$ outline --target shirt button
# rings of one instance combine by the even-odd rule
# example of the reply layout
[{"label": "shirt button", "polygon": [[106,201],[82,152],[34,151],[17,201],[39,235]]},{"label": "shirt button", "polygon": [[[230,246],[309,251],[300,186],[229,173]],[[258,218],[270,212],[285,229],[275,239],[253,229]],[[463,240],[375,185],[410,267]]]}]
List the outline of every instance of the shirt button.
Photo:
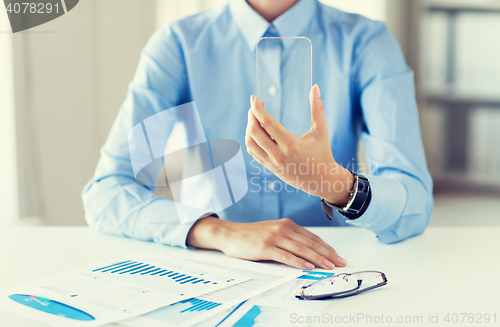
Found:
[{"label": "shirt button", "polygon": [[272,96],[275,96],[277,94],[277,90],[275,86],[271,86],[268,90],[268,94]]},{"label": "shirt button", "polygon": [[267,186],[267,187],[270,191],[274,191],[275,189],[275,183],[273,182],[269,182]]}]

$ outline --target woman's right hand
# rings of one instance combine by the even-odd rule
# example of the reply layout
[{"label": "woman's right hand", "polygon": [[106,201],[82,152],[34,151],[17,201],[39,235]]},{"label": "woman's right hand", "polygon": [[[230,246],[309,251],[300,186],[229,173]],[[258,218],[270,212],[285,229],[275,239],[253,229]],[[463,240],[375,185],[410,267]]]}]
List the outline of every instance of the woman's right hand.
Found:
[{"label": "woman's right hand", "polygon": [[335,266],[344,267],[347,263],[332,247],[327,244],[318,236],[298,225],[288,218],[277,220],[248,223],[238,223],[222,220],[215,217],[207,217],[199,220],[195,223],[188,234],[186,243],[194,247],[219,250],[231,257],[253,261],[272,260],[301,269],[310,270],[316,268],[331,269]]}]

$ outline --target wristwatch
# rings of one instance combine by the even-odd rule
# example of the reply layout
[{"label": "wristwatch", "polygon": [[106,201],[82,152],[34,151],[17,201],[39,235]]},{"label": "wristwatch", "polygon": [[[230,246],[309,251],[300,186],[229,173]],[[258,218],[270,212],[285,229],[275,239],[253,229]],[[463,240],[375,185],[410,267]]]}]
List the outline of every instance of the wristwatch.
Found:
[{"label": "wristwatch", "polygon": [[325,212],[330,221],[333,217],[333,210],[336,210],[345,217],[349,219],[355,219],[360,217],[366,210],[371,200],[371,190],[370,186],[369,181],[365,176],[351,172],[354,178],[354,182],[352,190],[350,192],[350,197],[348,202],[345,207],[340,207],[336,206],[321,198],[322,205]]}]

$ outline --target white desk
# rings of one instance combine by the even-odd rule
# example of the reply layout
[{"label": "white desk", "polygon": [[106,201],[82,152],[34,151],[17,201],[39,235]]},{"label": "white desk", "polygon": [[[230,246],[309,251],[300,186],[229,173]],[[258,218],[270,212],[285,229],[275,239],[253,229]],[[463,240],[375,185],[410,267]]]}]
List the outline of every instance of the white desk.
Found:
[{"label": "white desk", "polygon": [[[355,228],[310,228],[333,246],[349,263],[348,268],[336,270],[353,271],[371,269],[385,272],[389,281],[387,286],[373,292],[340,300],[332,301],[325,312],[334,315],[330,319],[363,313],[371,315],[373,320],[383,314],[385,319],[390,315],[394,323],[399,316],[405,319],[422,316],[423,324],[414,324],[419,326],[427,325],[429,314],[439,314],[439,323],[432,326],[475,326],[475,323],[454,323],[442,321],[447,313],[457,313],[459,322],[463,319],[460,313],[483,313],[496,314],[496,324],[500,326],[500,227],[476,228],[444,228],[432,227],[420,236],[398,244],[385,245],[377,241],[371,232]],[[21,227],[0,229],[0,289],[3,289],[96,262],[105,260],[136,251],[168,254],[172,251],[188,251],[158,244],[99,234],[86,227]],[[35,322],[0,311],[0,326],[43,326]],[[344,325],[334,322],[316,324],[321,326]],[[360,320],[356,324],[351,321],[350,326],[363,325],[366,320]],[[217,256],[222,254],[210,251],[210,255]],[[413,323],[401,324],[410,327]],[[490,323],[483,326],[496,325]]]}]

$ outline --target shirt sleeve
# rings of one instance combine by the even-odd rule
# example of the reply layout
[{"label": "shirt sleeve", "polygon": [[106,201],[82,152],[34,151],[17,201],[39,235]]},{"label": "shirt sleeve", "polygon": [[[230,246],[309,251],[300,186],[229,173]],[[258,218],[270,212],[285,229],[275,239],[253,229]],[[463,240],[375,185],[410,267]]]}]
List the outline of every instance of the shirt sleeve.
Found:
[{"label": "shirt sleeve", "polygon": [[422,233],[429,223],[433,208],[432,180],[428,171],[421,137],[413,73],[406,64],[401,49],[384,24],[372,21],[369,30],[358,42],[354,55],[353,77],[354,87],[357,93],[355,97],[364,121],[361,136],[370,173],[367,177],[370,182],[372,194],[371,202],[365,212],[360,218],[348,221],[347,223],[372,230],[383,243],[394,243]]},{"label": "shirt sleeve", "polygon": [[[141,53],[141,57],[133,80],[130,84],[126,98],[120,110],[105,144],[101,150],[101,155],[93,179],[83,188],[82,195],[86,219],[90,227],[94,228],[101,232],[177,246],[186,247],[186,237],[194,222],[181,224],[178,218],[175,202],[154,195],[155,187],[141,185],[135,180],[129,149],[128,136],[132,128],[147,118],[159,112],[190,101],[184,61],[180,45],[176,36],[169,27],[165,26],[157,31],[151,38]],[[163,135],[169,136],[177,119],[174,115],[167,123]],[[154,177],[162,167],[158,164],[155,172],[151,172]]]}]

